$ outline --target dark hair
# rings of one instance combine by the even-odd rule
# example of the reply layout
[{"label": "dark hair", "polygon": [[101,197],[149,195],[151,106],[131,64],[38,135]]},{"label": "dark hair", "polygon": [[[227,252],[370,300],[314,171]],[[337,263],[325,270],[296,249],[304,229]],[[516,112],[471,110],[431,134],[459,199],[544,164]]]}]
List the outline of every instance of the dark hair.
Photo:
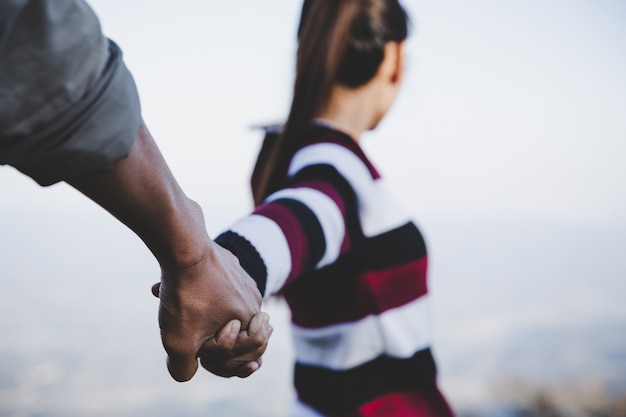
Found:
[{"label": "dark hair", "polygon": [[408,32],[408,16],[397,0],[304,0],[298,33],[299,44],[297,54],[296,76],[290,113],[281,133],[277,135],[269,148],[264,143],[264,161],[257,160],[257,179],[252,186],[255,205],[259,205],[266,197],[277,189],[287,169],[291,158],[300,145],[304,132],[310,125],[314,118],[328,102],[333,85],[338,84],[351,88],[357,88],[369,82],[375,75],[383,60],[386,43],[391,41],[400,42],[406,39]]}]

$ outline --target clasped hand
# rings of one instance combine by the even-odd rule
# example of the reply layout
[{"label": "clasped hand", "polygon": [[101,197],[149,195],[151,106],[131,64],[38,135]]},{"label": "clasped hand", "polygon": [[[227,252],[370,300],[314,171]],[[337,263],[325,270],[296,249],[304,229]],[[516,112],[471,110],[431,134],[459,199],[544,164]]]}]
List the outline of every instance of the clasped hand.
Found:
[{"label": "clasped hand", "polygon": [[179,382],[190,380],[198,369],[198,361],[207,371],[222,377],[247,377],[259,369],[272,330],[267,313],[260,312],[261,296],[255,283],[241,267],[236,256],[214,243],[201,262],[182,268],[162,268],[161,282],[152,286],[152,292],[160,300],[159,323],[163,345],[168,356],[167,367],[172,377]]}]

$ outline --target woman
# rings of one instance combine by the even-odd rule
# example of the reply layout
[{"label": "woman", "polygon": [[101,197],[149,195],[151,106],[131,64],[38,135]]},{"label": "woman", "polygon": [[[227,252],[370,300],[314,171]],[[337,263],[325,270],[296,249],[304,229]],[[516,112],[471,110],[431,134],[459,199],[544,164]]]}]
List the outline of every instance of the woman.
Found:
[{"label": "woman", "polygon": [[390,108],[401,86],[408,18],[397,0],[306,0],[300,21],[296,79],[290,114],[281,132],[267,135],[253,174],[252,185],[256,209],[217,238],[216,242],[233,252],[256,282],[265,298],[275,294],[284,296],[291,310],[296,353],[294,380],[297,397],[291,416],[449,416],[453,414],[437,387],[435,365],[430,349],[431,335],[426,277],[427,259],[424,241],[414,223],[402,214],[385,190],[381,177],[358,144],[363,132],[375,128]]}]

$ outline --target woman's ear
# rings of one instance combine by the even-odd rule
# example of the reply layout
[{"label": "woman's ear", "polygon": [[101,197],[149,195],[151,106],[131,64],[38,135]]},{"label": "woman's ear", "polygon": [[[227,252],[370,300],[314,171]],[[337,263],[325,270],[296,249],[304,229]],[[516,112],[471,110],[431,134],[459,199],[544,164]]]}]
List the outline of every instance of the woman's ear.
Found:
[{"label": "woman's ear", "polygon": [[404,73],[405,55],[405,42],[398,42],[390,41],[385,45],[383,61],[379,69],[380,74],[386,82],[388,82],[394,85],[398,84],[402,81]]},{"label": "woman's ear", "polygon": [[392,83],[400,83],[403,79],[404,75],[405,59],[405,41],[399,43],[393,42],[395,50],[395,54],[394,71],[392,75]]}]

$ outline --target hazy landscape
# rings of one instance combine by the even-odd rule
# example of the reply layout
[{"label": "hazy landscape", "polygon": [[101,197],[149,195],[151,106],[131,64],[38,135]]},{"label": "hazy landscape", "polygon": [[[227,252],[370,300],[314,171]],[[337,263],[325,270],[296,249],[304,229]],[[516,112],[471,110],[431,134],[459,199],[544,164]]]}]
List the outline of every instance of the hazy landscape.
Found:
[{"label": "hazy landscape", "polygon": [[[190,416],[211,415],[284,417],[292,393],[290,385],[291,347],[287,327],[288,315],[282,303],[267,303],[276,330],[261,372],[246,380],[223,379],[201,372],[189,383],[178,384],[168,378],[156,323],[157,300],[149,294],[150,284],[158,278],[156,264],[137,238],[107,214],[76,196],[79,213],[58,213],[54,203],[50,214],[34,209],[31,216],[2,209],[0,247],[3,255],[0,285],[0,416]],[[564,398],[575,398],[581,409],[593,405],[612,406],[626,395],[626,311],[624,304],[626,265],[620,253],[626,245],[624,227],[590,228],[565,223],[519,221],[498,219],[434,220],[421,222],[431,250],[431,289],[433,294],[436,337],[435,353],[439,363],[441,385],[460,414],[470,416],[544,416],[540,414],[514,414],[510,409],[541,408],[545,392],[558,404]],[[545,416],[599,416],[603,414],[552,414]],[[64,190],[43,192],[41,201]]]}]

